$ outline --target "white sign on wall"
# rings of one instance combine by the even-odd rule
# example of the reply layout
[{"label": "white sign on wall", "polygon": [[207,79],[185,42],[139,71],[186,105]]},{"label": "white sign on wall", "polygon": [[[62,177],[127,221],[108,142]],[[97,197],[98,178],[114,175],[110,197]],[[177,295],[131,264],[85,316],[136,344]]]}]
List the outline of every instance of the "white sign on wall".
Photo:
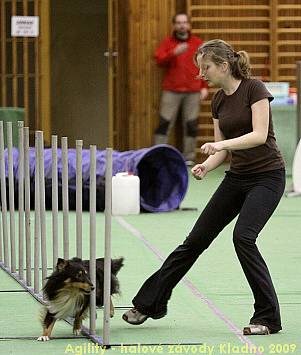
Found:
[{"label": "white sign on wall", "polygon": [[11,19],[11,36],[14,37],[38,37],[39,35],[39,17],[37,16],[12,16]]}]

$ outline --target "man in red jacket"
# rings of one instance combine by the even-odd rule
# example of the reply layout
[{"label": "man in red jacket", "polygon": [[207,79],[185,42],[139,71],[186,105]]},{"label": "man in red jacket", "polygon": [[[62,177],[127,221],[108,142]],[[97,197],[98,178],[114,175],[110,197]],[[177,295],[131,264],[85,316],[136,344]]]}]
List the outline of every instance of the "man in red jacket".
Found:
[{"label": "man in red jacket", "polygon": [[173,34],[162,41],[155,54],[156,61],[158,65],[166,69],[162,85],[163,90],[160,105],[160,122],[154,136],[154,144],[160,144],[167,143],[169,134],[174,124],[180,109],[182,114],[184,134],[183,143],[183,154],[187,164],[191,164],[195,159],[195,150],[197,131],[197,124],[200,106],[200,100],[206,99],[208,95],[208,88],[207,83],[202,80],[196,79],[198,74],[198,70],[193,61],[193,57],[196,50],[203,42],[199,37],[191,35],[191,29],[188,14],[179,13],[174,16],[172,21],[173,25]]}]

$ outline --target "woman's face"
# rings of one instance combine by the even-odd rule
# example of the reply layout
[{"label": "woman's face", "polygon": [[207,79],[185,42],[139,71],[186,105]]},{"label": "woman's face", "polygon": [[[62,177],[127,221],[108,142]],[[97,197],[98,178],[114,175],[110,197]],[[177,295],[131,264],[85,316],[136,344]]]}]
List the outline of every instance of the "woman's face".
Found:
[{"label": "woman's face", "polygon": [[209,59],[205,57],[205,58],[200,55],[197,57],[197,61],[199,69],[199,73],[198,78],[200,78],[204,80],[208,83],[208,86],[219,86],[221,82],[225,75],[225,67],[223,64],[219,65],[217,65],[212,61]]}]

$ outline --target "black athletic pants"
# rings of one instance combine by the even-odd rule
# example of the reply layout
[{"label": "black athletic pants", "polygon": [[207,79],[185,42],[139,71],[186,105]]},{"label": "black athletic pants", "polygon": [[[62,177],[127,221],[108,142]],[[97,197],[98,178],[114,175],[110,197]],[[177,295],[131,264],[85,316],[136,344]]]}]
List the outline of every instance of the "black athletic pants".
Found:
[{"label": "black athletic pants", "polygon": [[[147,279],[133,300],[134,306],[142,313],[148,315],[154,319],[163,317],[167,312],[167,303],[170,298],[173,289],[176,285],[188,271],[203,251],[208,248],[211,243],[223,229],[227,225],[239,214],[233,233],[233,241],[236,252],[255,299],[254,307],[255,311],[250,323],[266,325],[273,331],[281,330],[281,323],[279,306],[277,298],[267,266],[256,245],[258,235],[279,203],[285,187],[285,169],[280,169],[262,173],[243,175],[239,175],[228,172],[220,185],[201,214],[186,240],[171,253],[157,272]],[[270,248],[276,248],[275,244]]]}]

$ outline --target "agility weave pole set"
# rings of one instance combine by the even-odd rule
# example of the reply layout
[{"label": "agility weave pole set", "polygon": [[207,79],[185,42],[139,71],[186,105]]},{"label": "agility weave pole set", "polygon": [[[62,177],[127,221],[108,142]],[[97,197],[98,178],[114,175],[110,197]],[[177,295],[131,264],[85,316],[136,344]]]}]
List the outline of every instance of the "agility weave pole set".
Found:
[{"label": "agility weave pole set", "polygon": [[[30,193],[29,136],[29,127],[23,127],[23,121],[18,121],[18,148],[19,152],[18,163],[18,266],[17,268],[16,246],[14,184],[12,122],[7,122],[8,187],[9,195],[9,229],[8,220],[5,164],[4,138],[3,121],[0,121],[0,163],[1,185],[1,218],[2,226],[0,230],[0,267],[11,276],[40,303],[46,304],[40,289],[40,278],[44,287],[47,275],[47,246],[45,202],[44,149],[43,131],[35,131],[35,175],[34,182],[35,190],[34,213],[34,239],[31,235]],[[90,294],[90,308],[89,329],[82,325],[82,333],[94,342],[106,347],[110,347],[110,309],[111,265],[112,177],[112,148],[106,148],[105,203],[105,219],[104,294],[103,337],[96,335],[96,287]],[[90,246],[89,261],[90,277],[92,284],[96,286],[96,145],[90,145],[90,189],[89,193],[90,203]],[[69,206],[68,183],[68,138],[63,136],[61,140],[62,156],[62,193],[63,223],[63,259],[69,259]],[[52,237],[53,272],[55,270],[58,257],[58,190],[57,136],[52,135]],[[76,256],[82,259],[82,152],[83,140],[76,140]],[[32,257],[31,253],[32,243],[34,252],[33,279],[32,278]],[[68,323],[72,324],[74,320],[66,319]]]}]

